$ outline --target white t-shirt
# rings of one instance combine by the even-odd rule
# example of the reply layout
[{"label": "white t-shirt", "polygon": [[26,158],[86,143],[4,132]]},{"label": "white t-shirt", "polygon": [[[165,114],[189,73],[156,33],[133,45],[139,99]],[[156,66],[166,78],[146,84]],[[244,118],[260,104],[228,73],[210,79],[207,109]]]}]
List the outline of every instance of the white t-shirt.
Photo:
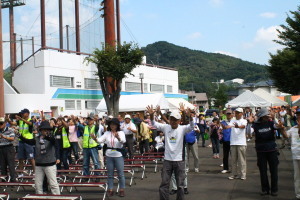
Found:
[{"label": "white t-shirt", "polygon": [[[230,145],[247,145],[246,140],[246,130],[247,120],[246,120],[242,118],[238,120],[236,119],[232,119],[228,125],[230,126],[234,126],[231,128]],[[234,127],[236,122],[239,126],[243,125],[246,127],[244,128],[236,128]]]},{"label": "white t-shirt", "polygon": [[160,137],[162,136],[156,136],[155,139],[156,143],[156,147],[155,147],[158,151],[159,148],[164,146],[163,140],[164,142],[164,136]]},{"label": "white t-shirt", "polygon": [[298,126],[295,126],[293,127],[289,130],[287,132],[288,137],[292,138],[291,139],[291,147],[292,155],[293,159],[298,160],[300,160],[300,138],[298,134]]},{"label": "white t-shirt", "polygon": [[193,120],[192,122],[191,120],[189,125],[179,125],[176,129],[172,129],[170,125],[168,124],[163,124],[153,121],[152,120],[152,125],[156,127],[158,131],[160,131],[164,132],[165,136],[165,148],[164,159],[170,161],[183,161],[183,154],[182,156],[183,150],[183,146],[184,138],[185,134],[193,130],[194,126]]},{"label": "white t-shirt", "polygon": [[121,130],[126,134],[124,135],[131,135],[134,133],[130,130],[128,130],[129,126],[132,130],[136,130],[136,128],[135,124],[131,122],[129,123],[128,124],[124,122],[121,126]]},{"label": "white t-shirt", "polygon": [[[112,131],[107,131],[99,138],[97,138],[97,142],[99,143],[103,143],[107,144],[107,147],[116,148],[122,148],[124,143],[126,142],[125,135],[123,131],[119,131],[118,133],[120,137],[120,141],[116,138],[115,138],[111,132]],[[121,152],[111,149],[107,149],[106,152],[106,156],[113,157],[120,157],[122,156]]]}]

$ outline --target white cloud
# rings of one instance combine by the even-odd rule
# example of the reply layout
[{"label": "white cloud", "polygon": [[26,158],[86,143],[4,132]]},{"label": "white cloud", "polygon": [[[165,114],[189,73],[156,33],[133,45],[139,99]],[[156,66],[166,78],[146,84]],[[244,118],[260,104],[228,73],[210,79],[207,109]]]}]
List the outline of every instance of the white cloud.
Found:
[{"label": "white cloud", "polygon": [[202,36],[200,32],[195,32],[190,34],[186,37],[191,40],[192,40],[200,38]]},{"label": "white cloud", "polygon": [[260,16],[264,18],[274,18],[278,15],[276,13],[268,12],[264,12],[266,13],[261,13]]},{"label": "white cloud", "polygon": [[257,29],[256,35],[254,39],[254,42],[258,43],[273,43],[273,39],[274,40],[278,39],[278,34],[277,29],[279,29],[280,31],[281,27],[279,26],[270,26],[272,27],[265,28],[263,27],[258,30]]},{"label": "white cloud", "polygon": [[236,54],[228,52],[222,51],[216,51],[213,53],[217,53],[226,55],[231,56],[237,58],[238,58],[240,57]]},{"label": "white cloud", "polygon": [[224,2],[224,0],[209,0],[209,3],[214,6],[219,6],[223,4]]}]

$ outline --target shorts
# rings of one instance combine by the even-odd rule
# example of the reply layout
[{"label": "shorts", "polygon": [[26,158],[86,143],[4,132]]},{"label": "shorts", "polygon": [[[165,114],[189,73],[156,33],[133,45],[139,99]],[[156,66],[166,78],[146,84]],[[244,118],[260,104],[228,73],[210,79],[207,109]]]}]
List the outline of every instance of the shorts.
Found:
[{"label": "shorts", "polygon": [[18,159],[34,159],[34,146],[32,145],[30,145],[21,141],[19,141],[18,152]]}]

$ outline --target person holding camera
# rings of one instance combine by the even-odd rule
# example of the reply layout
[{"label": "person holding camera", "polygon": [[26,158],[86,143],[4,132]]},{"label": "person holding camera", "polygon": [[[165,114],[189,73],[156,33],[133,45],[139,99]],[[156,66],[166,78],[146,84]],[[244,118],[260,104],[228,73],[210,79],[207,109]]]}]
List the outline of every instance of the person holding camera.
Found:
[{"label": "person holding camera", "polygon": [[13,143],[15,136],[14,130],[6,126],[6,122],[4,118],[2,116],[0,119],[0,156],[1,158],[0,163],[1,175],[7,175],[7,167],[8,167],[11,179],[10,178],[11,183],[16,181],[15,162],[15,150],[13,146]]},{"label": "person holding camera", "polygon": [[52,133],[53,128],[48,121],[42,121],[39,127],[39,132],[38,137],[31,139],[26,139],[21,134],[20,138],[28,143],[35,146],[35,157],[36,161],[35,180],[35,184],[36,194],[43,194],[43,185],[44,177],[47,176],[47,181],[50,187],[52,194],[59,195],[60,193],[59,187],[56,176],[57,170],[56,164],[60,163],[59,157],[60,157],[58,145],[55,145],[56,140]]}]

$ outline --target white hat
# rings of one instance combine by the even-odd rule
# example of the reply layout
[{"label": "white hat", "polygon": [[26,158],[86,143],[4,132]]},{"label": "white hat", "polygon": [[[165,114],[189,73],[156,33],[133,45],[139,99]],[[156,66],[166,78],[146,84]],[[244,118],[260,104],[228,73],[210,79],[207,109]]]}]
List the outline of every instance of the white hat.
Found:
[{"label": "white hat", "polygon": [[112,119],[114,117],[111,115],[109,115],[108,118]]},{"label": "white hat", "polygon": [[4,117],[0,117],[0,122],[3,123],[5,122],[5,118]]},{"label": "white hat", "polygon": [[181,116],[179,112],[177,111],[173,111],[170,116],[171,117],[173,117],[178,120],[181,119]]},{"label": "white hat", "polygon": [[126,114],[124,118],[127,119],[125,118],[131,119],[130,115],[127,114],[127,116]]},{"label": "white hat", "polygon": [[235,111],[242,113],[243,113],[243,109],[241,108],[237,108]]}]

